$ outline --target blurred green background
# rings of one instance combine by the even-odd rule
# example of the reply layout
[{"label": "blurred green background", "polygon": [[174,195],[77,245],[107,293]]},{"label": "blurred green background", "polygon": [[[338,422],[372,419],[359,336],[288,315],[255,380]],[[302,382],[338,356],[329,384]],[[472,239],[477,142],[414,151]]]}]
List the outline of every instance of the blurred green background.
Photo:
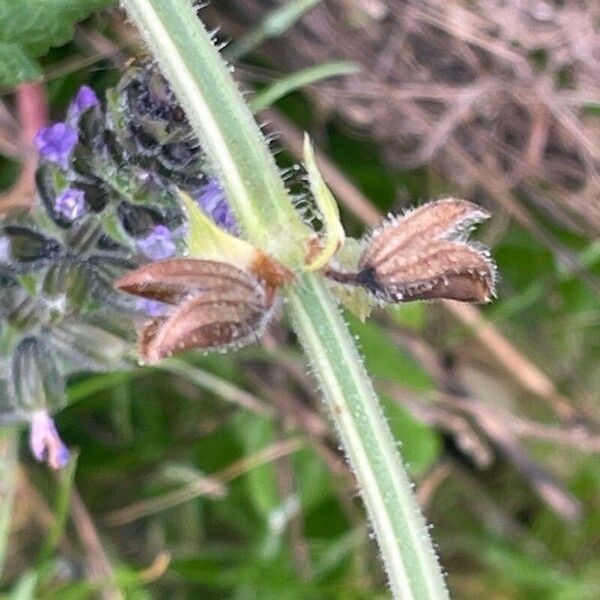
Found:
[{"label": "blurred green background", "polygon": [[[386,211],[398,212],[425,199],[449,195],[468,197],[492,210],[493,217],[476,236],[491,247],[501,273],[497,300],[478,309],[422,303],[376,313],[365,323],[348,314],[409,469],[455,598],[590,600],[600,598],[600,369],[600,119],[600,34],[595,3],[536,2],[536,9],[518,3],[369,1],[293,2],[229,0],[198,11],[226,45],[242,87],[275,105],[260,118],[273,133],[281,167],[295,165],[298,134],[308,130],[321,152],[322,171],[339,201],[347,230],[357,236]],[[261,344],[235,353],[202,357],[192,353],[163,368],[80,376],[69,382],[70,405],[56,416],[60,432],[77,457],[68,470],[55,475],[29,458],[25,436],[6,429],[0,442],[0,526],[3,598],[375,599],[388,597],[382,567],[350,472],[290,329],[279,319]],[[83,7],[54,32],[28,32],[51,41],[19,45],[34,74],[39,68],[51,120],[60,120],[80,84],[90,84],[99,94],[116,82],[127,59],[144,52],[122,13],[112,7],[71,26],[108,2],[76,2]],[[4,73],[0,122],[0,210],[33,201],[26,125],[19,116],[19,86]],[[1,51],[16,53],[10,34],[17,26],[0,10]],[[355,62],[359,73],[328,77],[350,69],[339,60]],[[302,178],[292,170],[291,188],[303,191]]]}]

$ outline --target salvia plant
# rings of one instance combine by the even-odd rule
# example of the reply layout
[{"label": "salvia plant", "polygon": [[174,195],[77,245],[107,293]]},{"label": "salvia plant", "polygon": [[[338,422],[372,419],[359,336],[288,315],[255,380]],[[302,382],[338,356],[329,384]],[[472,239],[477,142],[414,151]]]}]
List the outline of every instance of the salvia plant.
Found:
[{"label": "salvia plant", "polygon": [[[123,0],[123,4],[158,60],[133,63],[102,103],[90,88],[81,88],[63,121],[41,130],[36,139],[41,159],[37,175],[39,202],[33,210],[7,214],[0,227],[0,391],[5,419],[28,421],[32,454],[58,469],[69,460],[50,414],[65,404],[65,378],[77,371],[127,367],[137,357],[153,363],[184,349],[225,350],[254,342],[283,305],[288,314],[314,372],[358,481],[385,564],[392,592],[398,598],[444,598],[447,592],[426,527],[367,373],[340,313],[339,302],[365,316],[373,305],[442,298],[484,303],[493,297],[495,270],[487,250],[466,240],[471,228],[489,215],[470,202],[451,198],[426,204],[402,216],[393,216],[361,240],[346,239],[336,205],[319,172],[308,139],[305,145],[305,166],[312,199],[321,224],[318,232],[296,209],[263,136],[211,39],[187,0]],[[138,354],[131,349],[135,331],[138,339]]]},{"label": "salvia plant", "polygon": [[103,104],[87,85],[81,88],[68,109],[65,121],[43,128],[34,139],[41,158],[36,176],[39,197],[37,205],[30,211],[18,210],[7,215],[0,224],[0,280],[3,292],[0,298],[0,396],[4,421],[22,420],[31,423],[30,443],[33,454],[56,468],[67,464],[68,454],[49,415],[66,404],[65,378],[75,371],[123,368],[131,364],[130,341],[136,322],[162,313],[163,303],[129,298],[113,290],[114,277],[142,263],[164,259],[184,251],[187,222],[177,194],[185,189],[221,227],[235,232],[236,226],[217,179],[208,175],[199,143],[167,83],[154,64],[148,61],[131,66],[114,89],[109,89]]}]

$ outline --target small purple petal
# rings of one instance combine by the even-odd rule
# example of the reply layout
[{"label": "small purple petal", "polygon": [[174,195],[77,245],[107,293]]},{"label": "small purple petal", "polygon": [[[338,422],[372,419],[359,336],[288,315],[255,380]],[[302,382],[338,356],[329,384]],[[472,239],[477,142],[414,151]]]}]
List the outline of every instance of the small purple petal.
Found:
[{"label": "small purple petal", "polygon": [[171,307],[167,304],[159,301],[143,298],[139,298],[137,301],[137,308],[142,312],[151,317],[157,317],[165,315]]},{"label": "small purple petal", "polygon": [[171,231],[165,225],[157,225],[149,235],[145,238],[137,240],[137,244],[138,250],[148,258],[152,260],[160,260],[168,258],[176,253],[176,246],[173,240]]},{"label": "small purple petal", "polygon": [[46,410],[37,410],[31,414],[30,437],[30,446],[32,453],[37,460],[41,462],[47,462],[50,467],[54,469],[59,469],[65,467],[69,460],[69,451],[61,439],[56,429],[55,423]]},{"label": "small purple petal", "polygon": [[34,140],[37,148],[41,156],[45,159],[55,163],[64,168],[68,167],[70,156],[78,140],[78,135],[76,130],[65,122],[59,122],[51,126],[43,128],[39,131]]},{"label": "small purple petal", "polygon": [[93,89],[88,86],[84,85],[79,90],[73,101],[71,103],[69,107],[67,120],[71,123],[76,123],[82,113],[86,111],[89,108],[99,104],[99,100]]},{"label": "small purple petal", "polygon": [[232,233],[238,233],[237,225],[227,201],[224,191],[217,179],[211,179],[205,187],[200,190],[195,199],[203,210],[213,219],[216,224]]},{"label": "small purple petal", "polygon": [[85,193],[81,190],[74,188],[68,188],[59,195],[55,201],[54,206],[55,211],[67,219],[72,221],[78,218],[85,211]]},{"label": "small purple petal", "polygon": [[6,237],[2,237],[4,238],[0,238],[0,261],[5,263],[9,263],[11,259],[11,241]]}]

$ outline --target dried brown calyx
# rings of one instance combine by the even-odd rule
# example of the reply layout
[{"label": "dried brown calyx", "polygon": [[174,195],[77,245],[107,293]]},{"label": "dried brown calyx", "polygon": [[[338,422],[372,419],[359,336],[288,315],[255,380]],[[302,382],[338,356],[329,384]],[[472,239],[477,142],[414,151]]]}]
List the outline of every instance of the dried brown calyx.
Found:
[{"label": "dried brown calyx", "polygon": [[473,225],[489,217],[488,213],[468,201],[450,198],[425,204],[401,217],[392,217],[372,233],[366,241],[356,272],[342,272],[330,267],[325,271],[325,275],[336,282],[363,287],[379,300],[396,303],[415,300],[444,299],[481,303],[490,301],[494,294],[496,268],[485,247],[465,241]]},{"label": "dried brown calyx", "polygon": [[145,324],[139,335],[140,354],[145,361],[152,363],[178,352],[193,348],[216,350],[243,346],[257,340],[273,314],[278,287],[293,280],[293,275],[285,266],[257,251],[256,256],[248,269],[234,266],[226,262],[200,259],[174,259],[148,264],[121,277],[114,284],[117,289],[146,299],[161,302],[172,307],[165,315],[156,317]]}]

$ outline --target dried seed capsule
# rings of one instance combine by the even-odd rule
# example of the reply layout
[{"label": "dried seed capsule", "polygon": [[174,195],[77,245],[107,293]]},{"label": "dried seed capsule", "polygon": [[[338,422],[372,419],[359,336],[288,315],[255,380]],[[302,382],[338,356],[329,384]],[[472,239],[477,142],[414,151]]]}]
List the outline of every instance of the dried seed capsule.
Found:
[{"label": "dried seed capsule", "polygon": [[256,294],[257,281],[256,277],[227,263],[217,261],[181,258],[168,260],[147,264],[119,278],[114,284],[116,288],[122,291],[149,299],[156,300],[173,305],[177,305],[187,298],[207,291],[226,288],[228,284],[234,284],[243,289],[243,295]]},{"label": "dried seed capsule", "polygon": [[358,271],[354,273],[340,273],[330,269],[325,273],[328,277],[341,283],[357,285],[366,289],[379,299],[388,302],[434,299],[449,299],[467,302],[488,302],[494,294],[495,266],[487,250],[477,245],[464,242],[472,225],[488,217],[488,214],[472,203],[456,199],[447,199],[423,205],[401,218],[392,218],[375,231],[366,242],[366,247],[358,262]]},{"label": "dried seed capsule", "polygon": [[468,302],[486,302],[490,300],[493,288],[492,266],[489,257],[482,251],[463,243],[436,241],[417,249],[406,249],[404,253],[390,257],[376,267],[366,264],[357,275],[357,282],[382,300],[389,302],[444,298]]},{"label": "dried seed capsule", "polygon": [[246,271],[224,262],[198,259],[175,259],[149,264],[125,275],[114,283],[117,289],[151,300],[155,300],[174,306],[169,315],[157,317],[145,325],[139,337],[140,352],[145,361],[155,362],[176,352],[192,348],[217,349],[242,346],[257,340],[271,317],[273,310],[275,288],[281,283],[277,269],[265,267],[265,259],[270,266],[273,261],[264,257],[261,264],[265,277],[261,278],[251,271]]}]

